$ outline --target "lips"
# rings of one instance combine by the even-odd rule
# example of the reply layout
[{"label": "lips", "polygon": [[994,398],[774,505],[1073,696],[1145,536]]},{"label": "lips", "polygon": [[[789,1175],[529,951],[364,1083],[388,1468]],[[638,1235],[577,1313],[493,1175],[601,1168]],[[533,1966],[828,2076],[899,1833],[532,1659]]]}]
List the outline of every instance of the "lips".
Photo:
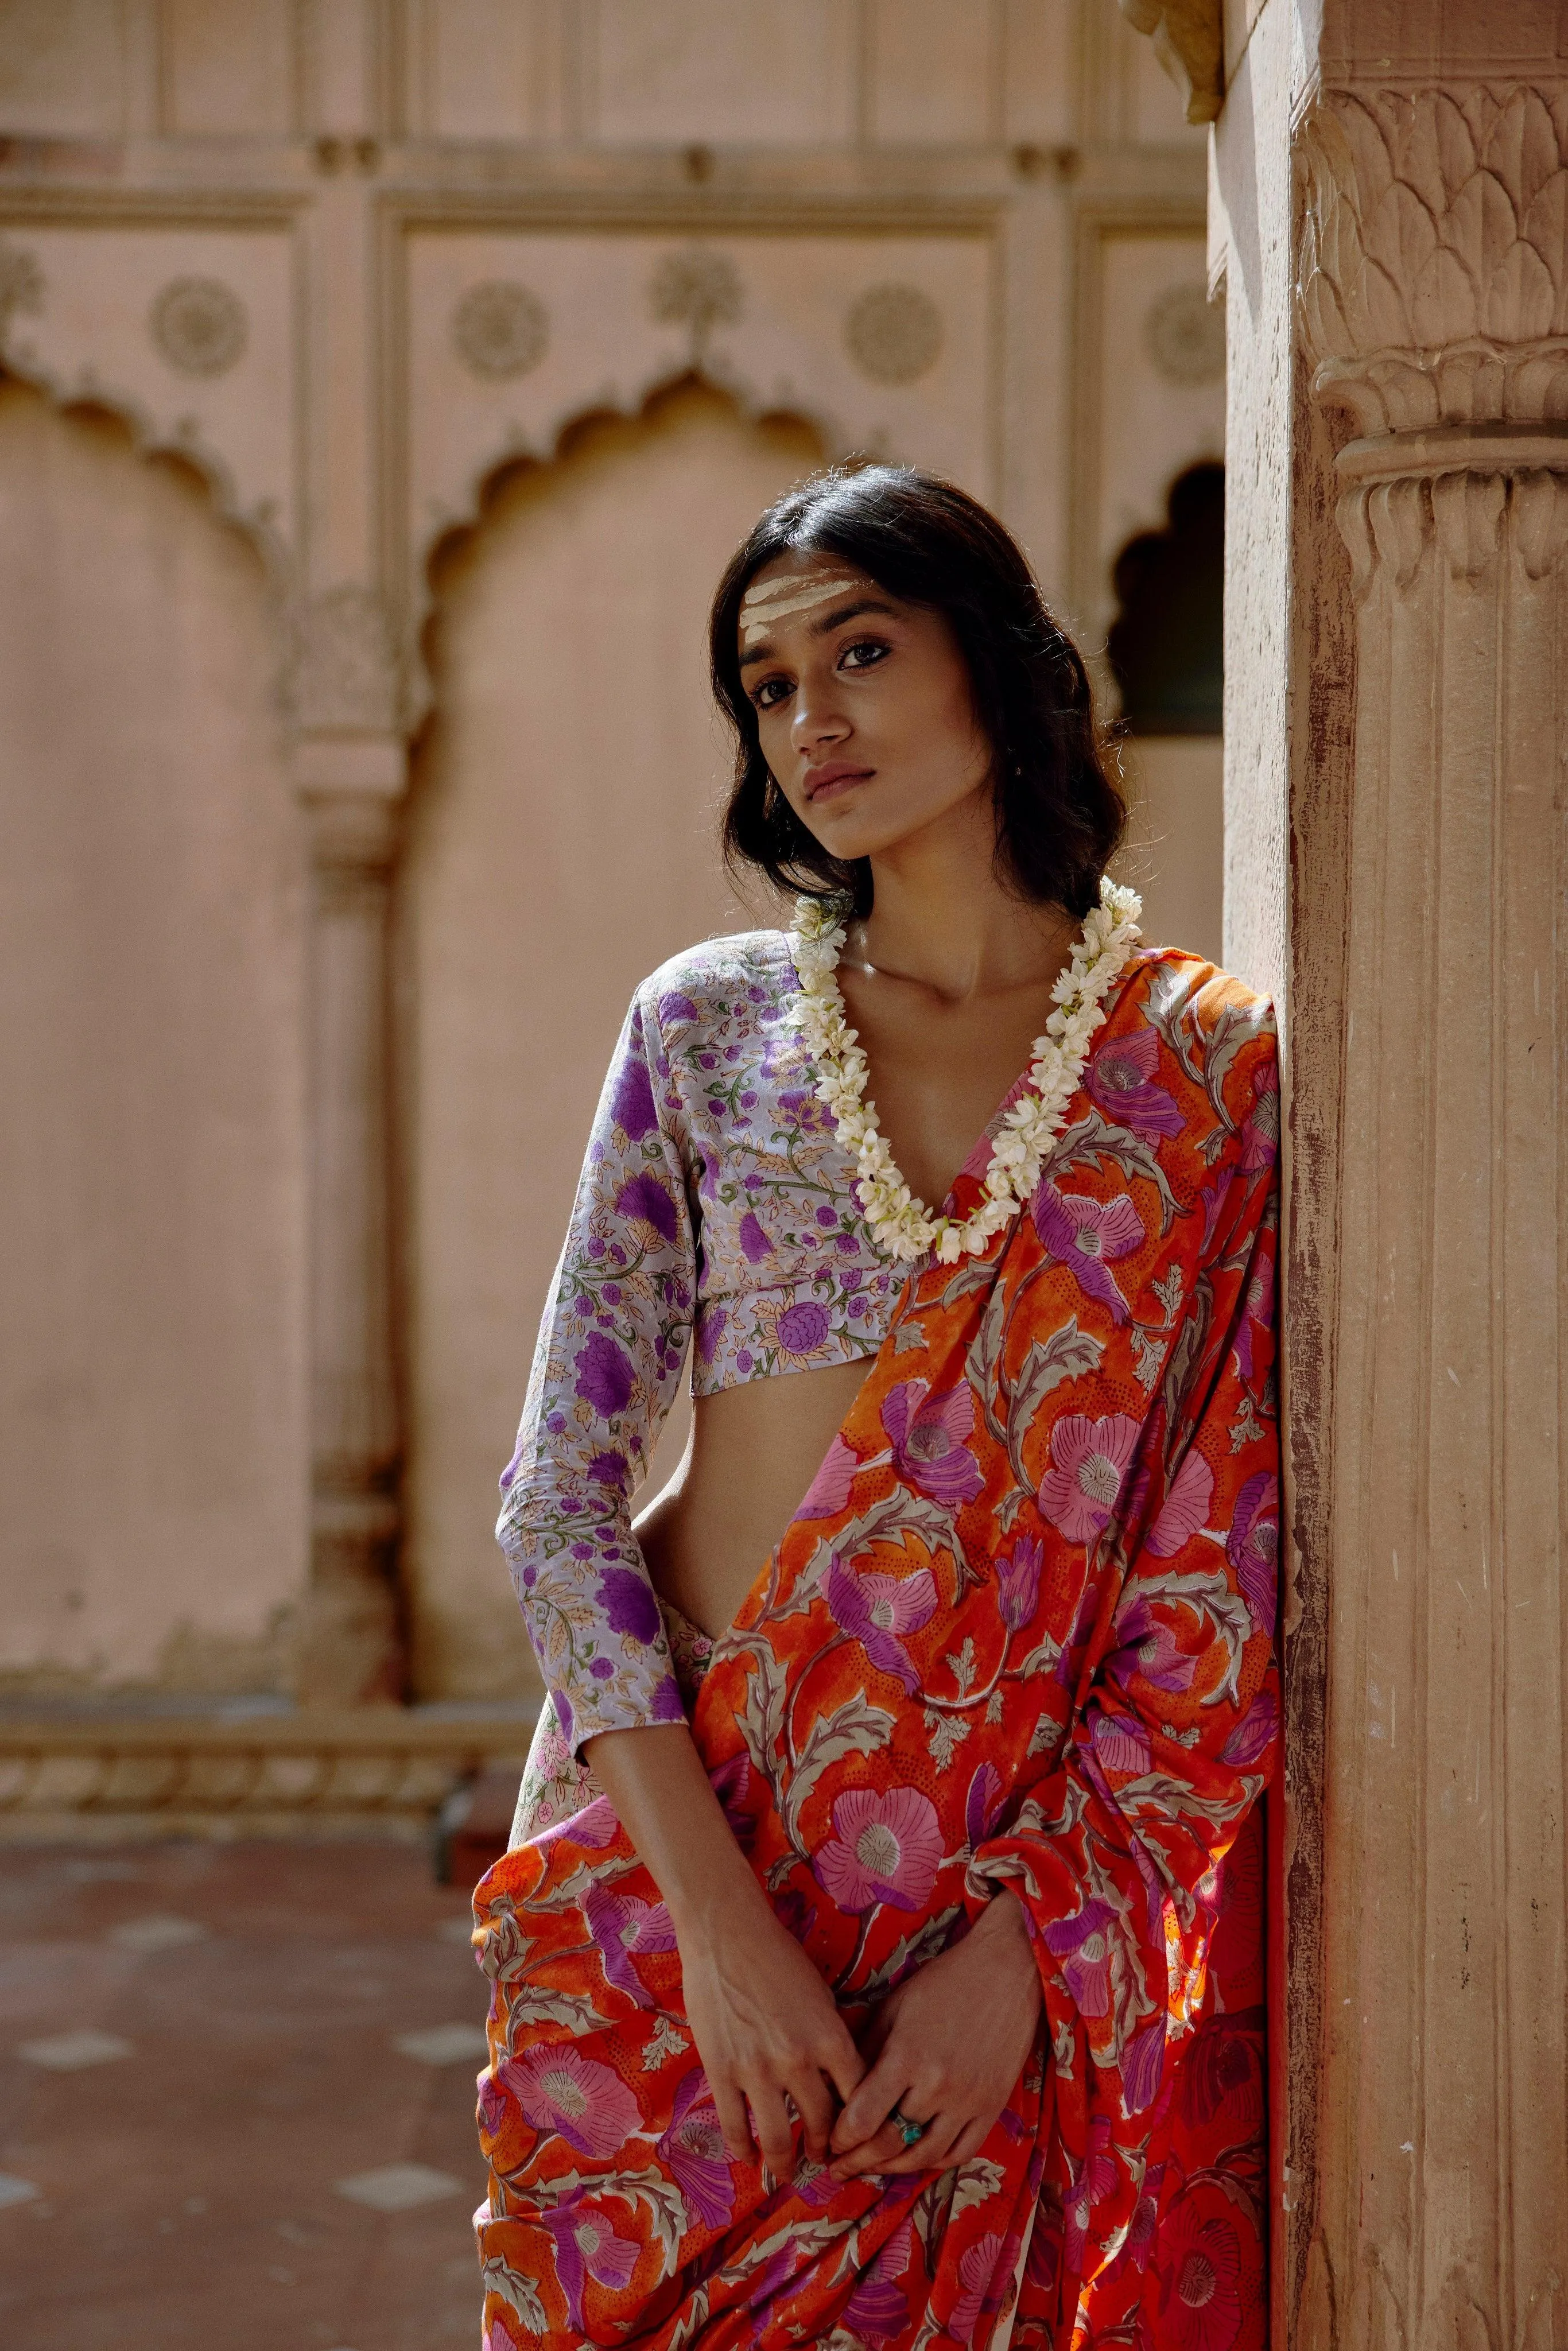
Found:
[{"label": "lips", "polygon": [[807,797],[813,801],[841,786],[868,778],[873,770],[844,762],[835,762],[805,771],[803,782]]}]

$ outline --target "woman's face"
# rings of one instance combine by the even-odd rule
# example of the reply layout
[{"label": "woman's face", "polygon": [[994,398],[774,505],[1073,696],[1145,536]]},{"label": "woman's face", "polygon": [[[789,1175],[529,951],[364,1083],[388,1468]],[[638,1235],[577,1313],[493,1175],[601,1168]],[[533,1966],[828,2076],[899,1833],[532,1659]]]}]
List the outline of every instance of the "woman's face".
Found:
[{"label": "woman's face", "polygon": [[755,575],[743,600],[739,619],[740,676],[757,714],[761,749],[778,786],[806,827],[832,855],[846,860],[877,854],[921,832],[982,794],[988,800],[992,750],[975,716],[968,672],[948,623],[941,614],[904,605],[852,565],[829,554],[800,553],[781,557]]}]

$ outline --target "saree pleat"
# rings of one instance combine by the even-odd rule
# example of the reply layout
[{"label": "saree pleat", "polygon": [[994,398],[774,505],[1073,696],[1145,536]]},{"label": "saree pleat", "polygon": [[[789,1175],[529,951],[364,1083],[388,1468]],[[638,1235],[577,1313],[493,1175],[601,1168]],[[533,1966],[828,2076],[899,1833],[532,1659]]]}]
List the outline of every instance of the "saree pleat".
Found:
[{"label": "saree pleat", "polygon": [[1279,1724],[1273,1650],[1278,1489],[1271,1364],[1276,1082],[1268,1006],[1194,957],[1146,956],[1122,987],[1033,1202],[977,1260],[919,1268],[810,1491],[714,1655],[690,1711],[693,1733],[737,1839],[782,1919],[818,1967],[854,2032],[906,1974],[950,1945],[1004,1886],[1025,1905],[1045,1997],[1040,2041],[983,2149],[955,2173],[838,2185],[804,2164],[785,2182],[727,2158],[682,2002],[680,1959],[659,1893],[603,1798],[496,1865],[476,1895],[478,1952],[494,1987],[479,2122],[492,2187],[478,2217],[487,2346],[832,2345],[839,2351],[1105,2343],[1252,2351],[1265,2341],[1262,1896],[1258,1800]]}]

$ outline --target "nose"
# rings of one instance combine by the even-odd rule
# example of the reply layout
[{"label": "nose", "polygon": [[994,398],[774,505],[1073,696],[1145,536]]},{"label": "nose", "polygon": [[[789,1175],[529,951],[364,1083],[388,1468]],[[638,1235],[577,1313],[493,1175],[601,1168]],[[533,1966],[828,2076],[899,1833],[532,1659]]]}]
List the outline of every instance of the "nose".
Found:
[{"label": "nose", "polygon": [[851,724],[833,694],[831,671],[824,676],[803,673],[799,679],[790,731],[793,747],[808,758],[824,747],[843,742],[852,731]]}]

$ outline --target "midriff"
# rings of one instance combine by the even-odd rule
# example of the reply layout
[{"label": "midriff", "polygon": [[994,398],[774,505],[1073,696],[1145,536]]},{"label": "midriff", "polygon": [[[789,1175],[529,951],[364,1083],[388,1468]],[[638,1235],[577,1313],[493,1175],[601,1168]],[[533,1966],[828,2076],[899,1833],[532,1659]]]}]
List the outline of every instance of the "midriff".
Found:
[{"label": "midriff", "polygon": [[676,1476],[653,1503],[632,1523],[657,1593],[700,1630],[716,1638],[728,1626],[809,1489],[875,1358],[858,1361],[758,1378],[695,1399],[692,1437]]}]

